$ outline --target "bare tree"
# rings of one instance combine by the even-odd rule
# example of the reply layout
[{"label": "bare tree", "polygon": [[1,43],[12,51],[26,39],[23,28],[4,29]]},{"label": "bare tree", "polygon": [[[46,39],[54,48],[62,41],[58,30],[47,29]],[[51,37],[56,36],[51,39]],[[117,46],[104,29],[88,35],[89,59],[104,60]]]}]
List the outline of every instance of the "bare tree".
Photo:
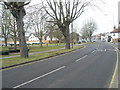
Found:
[{"label": "bare tree", "polygon": [[58,29],[59,30],[55,30],[53,33],[53,36],[59,40],[59,43],[61,43],[64,38],[64,37],[61,31]]},{"label": "bare tree", "polygon": [[72,41],[73,38],[73,43],[79,41],[79,34],[77,32],[72,32],[70,35]]},{"label": "bare tree", "polygon": [[51,42],[54,36],[54,34],[56,27],[53,23],[49,22],[48,21],[47,28],[47,33],[46,31],[47,35],[48,37],[49,35]]},{"label": "bare tree", "polygon": [[64,37],[62,33],[57,26],[52,23],[49,23],[47,27],[48,27],[48,31],[47,32],[49,37],[52,38],[53,38],[53,37],[58,39],[60,44],[61,42],[61,41],[63,38]]},{"label": "bare tree", "polygon": [[10,31],[9,32],[10,26],[10,15],[8,14],[10,14],[6,9],[5,5],[3,5],[2,8],[2,24],[1,22],[2,26],[2,29],[1,27],[2,31],[2,36],[4,39],[5,45],[7,48],[7,42]]},{"label": "bare tree", "polygon": [[[34,6],[29,6],[25,8],[26,10],[26,15],[25,15],[23,20],[24,22],[24,28],[25,32],[29,32],[30,29],[31,31],[31,22],[34,20],[32,18],[34,10],[35,9]],[[36,12],[35,11],[35,13],[36,13]]]},{"label": "bare tree", "polygon": [[91,42],[91,38],[93,33],[94,33],[95,30],[97,30],[97,26],[95,22],[91,19],[92,20],[88,21],[89,22],[85,24],[81,30],[82,36],[82,37],[87,38],[89,38],[90,43]]},{"label": "bare tree", "polygon": [[40,6],[39,8],[37,5],[33,7],[34,10],[31,14],[31,29],[35,31],[35,36],[39,39],[41,48],[42,47],[42,43],[44,32],[45,34],[47,26],[46,22],[47,24],[46,19],[46,14],[44,10],[44,8],[43,10]]},{"label": "bare tree", "polygon": [[58,25],[59,28],[62,32],[65,38],[66,42],[66,48],[69,49],[70,49],[70,40],[69,27],[70,23],[71,23],[79,17],[80,17],[82,13],[83,13],[86,6],[90,5],[93,0],[86,0],[88,1],[84,0],[86,1],[80,0],[72,0],[74,1],[66,0],[65,1],[59,0],[55,1],[57,0],[46,0],[46,2],[47,4],[44,3],[43,6],[44,4],[44,8],[49,16],[54,20],[50,22],[54,22],[54,24]]},{"label": "bare tree", "polygon": [[23,28],[24,24],[23,19],[26,14],[24,6],[29,4],[30,2],[31,1],[23,2],[13,2],[5,1],[4,3],[10,11],[15,18],[16,20],[18,33],[19,41],[20,49],[20,53],[21,57],[26,58],[28,58],[28,50],[25,38],[25,32]]},{"label": "bare tree", "polygon": [[14,48],[16,51],[17,47],[17,44],[18,34],[16,22],[15,18],[13,16],[9,17],[11,18],[10,23],[10,33],[9,33],[11,37],[14,42]]}]

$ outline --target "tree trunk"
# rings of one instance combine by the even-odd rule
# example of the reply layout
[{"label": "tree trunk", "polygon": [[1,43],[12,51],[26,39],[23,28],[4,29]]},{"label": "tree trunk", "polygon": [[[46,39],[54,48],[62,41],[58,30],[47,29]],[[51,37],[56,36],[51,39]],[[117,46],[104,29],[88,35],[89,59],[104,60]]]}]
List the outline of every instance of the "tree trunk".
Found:
[{"label": "tree trunk", "polygon": [[59,45],[61,45],[62,41],[63,40],[59,39]]},{"label": "tree trunk", "polygon": [[14,47],[16,51],[17,49],[17,45],[16,43],[17,39],[16,41],[16,36],[14,36]]},{"label": "tree trunk", "polygon": [[7,47],[7,38],[5,37],[4,39],[5,43],[5,47]]},{"label": "tree trunk", "polygon": [[41,44],[40,42],[40,47],[44,47],[42,46],[42,42],[40,40]]},{"label": "tree trunk", "polygon": [[18,16],[16,19],[17,25],[18,35],[19,39],[20,53],[21,57],[26,58],[28,58],[28,50],[25,37],[25,32],[23,28],[24,24],[23,19],[24,16],[22,11],[21,8]]},{"label": "tree trunk", "polygon": [[42,45],[42,40],[43,39],[39,38],[40,43],[40,47],[44,47]]},{"label": "tree trunk", "polygon": [[66,44],[66,49],[70,49],[70,39],[69,28],[69,24],[67,24],[66,27],[66,34],[65,38]]},{"label": "tree trunk", "polygon": [[72,39],[71,45],[73,49],[73,42],[74,44],[73,39],[73,35],[72,37],[71,41]]},{"label": "tree trunk", "polygon": [[14,19],[14,47],[16,51],[17,49],[17,43],[16,45],[17,39],[16,31],[16,27],[15,23],[16,24]]},{"label": "tree trunk", "polygon": [[52,41],[53,37],[51,35],[50,37],[50,41]]},{"label": "tree trunk", "polygon": [[89,38],[90,43],[91,41],[92,43],[91,39],[91,35]]}]

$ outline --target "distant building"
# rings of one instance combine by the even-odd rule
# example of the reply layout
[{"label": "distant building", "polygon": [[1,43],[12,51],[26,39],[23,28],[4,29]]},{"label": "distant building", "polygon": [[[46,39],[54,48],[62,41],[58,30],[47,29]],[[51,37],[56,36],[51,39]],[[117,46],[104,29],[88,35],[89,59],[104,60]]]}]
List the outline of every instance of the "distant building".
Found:
[{"label": "distant building", "polygon": [[120,28],[116,29],[111,32],[112,42],[118,42],[119,41],[120,43]]},{"label": "distant building", "polygon": [[39,39],[35,36],[36,35],[32,33],[28,36],[28,40],[26,41],[39,41]]},{"label": "distant building", "polygon": [[102,38],[102,33],[96,35],[96,40],[101,40]]},{"label": "distant building", "polygon": [[102,33],[95,35],[94,36],[94,40],[99,40],[104,41],[108,41],[108,38],[111,37],[111,33],[109,32],[105,32],[107,33]]}]

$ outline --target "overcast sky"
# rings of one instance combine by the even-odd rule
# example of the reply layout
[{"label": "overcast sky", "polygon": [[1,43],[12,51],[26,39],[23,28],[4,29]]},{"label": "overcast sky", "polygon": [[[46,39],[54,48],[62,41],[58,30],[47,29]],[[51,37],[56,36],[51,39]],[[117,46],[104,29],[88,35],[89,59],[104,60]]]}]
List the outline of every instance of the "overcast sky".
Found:
[{"label": "overcast sky", "polygon": [[[102,3],[97,3],[97,5],[99,5],[101,9],[101,10],[94,8],[87,9],[75,22],[74,20],[74,25],[77,29],[77,32],[80,32],[80,30],[84,23],[88,21],[87,20],[90,18],[93,18],[96,23],[98,27],[98,29],[94,34],[102,33],[107,32],[111,32],[113,30],[114,24],[117,28],[118,26],[118,1],[120,1],[120,0],[100,0],[104,2],[104,4]],[[31,0],[30,6],[31,5],[32,5],[40,3],[41,0]]]}]

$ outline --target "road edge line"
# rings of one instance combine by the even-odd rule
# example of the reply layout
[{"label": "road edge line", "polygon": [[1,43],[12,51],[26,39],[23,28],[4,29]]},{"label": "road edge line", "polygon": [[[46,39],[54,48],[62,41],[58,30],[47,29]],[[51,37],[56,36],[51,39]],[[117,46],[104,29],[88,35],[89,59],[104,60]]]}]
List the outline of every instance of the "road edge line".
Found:
[{"label": "road edge line", "polygon": [[116,64],[113,75],[112,74],[112,78],[109,85],[109,88],[112,88],[113,82],[115,78],[116,73],[118,68],[118,59],[119,61],[118,53],[120,53],[118,50],[119,49],[114,46],[110,44],[108,45],[110,45],[116,49],[117,58],[116,63]]}]

